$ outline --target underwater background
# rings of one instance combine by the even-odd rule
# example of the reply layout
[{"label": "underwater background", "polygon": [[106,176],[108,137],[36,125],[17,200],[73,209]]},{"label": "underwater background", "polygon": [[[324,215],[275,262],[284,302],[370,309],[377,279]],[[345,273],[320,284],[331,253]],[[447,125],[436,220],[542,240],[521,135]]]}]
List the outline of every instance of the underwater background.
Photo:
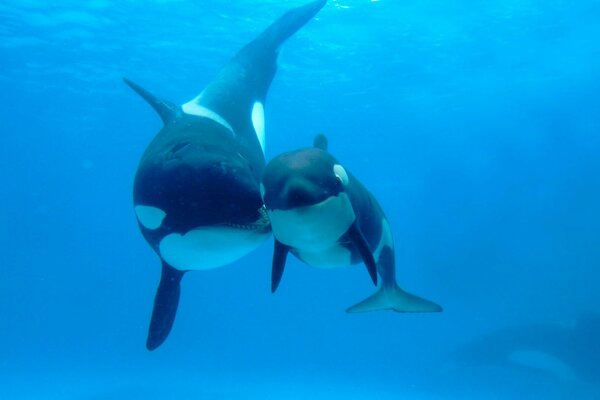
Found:
[{"label": "underwater background", "polygon": [[151,108],[121,82],[127,76],[162,97],[181,104],[193,98],[237,50],[288,9],[305,3],[301,0],[91,1],[4,0],[0,5],[0,399],[600,399],[600,270],[600,1],[525,0],[487,1],[330,0],[319,14],[286,43],[266,104],[267,160],[283,152],[311,145],[315,133],[327,134],[331,152],[374,193],[386,211],[395,237],[398,279],[405,288],[443,305],[444,313],[412,315],[389,312],[346,314],[344,310],[374,291],[363,266],[331,270],[311,268],[290,257],[283,282],[275,296],[270,293],[271,238],[256,251],[227,267],[186,274],[175,328],[161,349],[149,353],[144,345],[161,264],[139,232],[132,207],[132,181],[141,154],[162,124]]}]

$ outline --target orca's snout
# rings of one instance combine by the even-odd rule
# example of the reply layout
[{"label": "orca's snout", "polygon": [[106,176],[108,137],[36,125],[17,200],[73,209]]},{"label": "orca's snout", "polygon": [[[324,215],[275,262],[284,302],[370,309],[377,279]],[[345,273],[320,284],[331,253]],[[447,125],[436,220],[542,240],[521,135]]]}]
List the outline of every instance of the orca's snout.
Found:
[{"label": "orca's snout", "polygon": [[285,208],[296,207],[301,204],[306,205],[312,204],[315,199],[313,194],[306,183],[296,183],[292,182],[285,187],[282,197],[287,207]]},{"label": "orca's snout", "polygon": [[268,209],[273,209],[286,210],[315,205],[327,198],[330,194],[325,192],[321,187],[307,179],[290,179],[284,184],[278,192],[275,190],[271,191],[267,190],[267,194],[265,197],[265,203]]}]

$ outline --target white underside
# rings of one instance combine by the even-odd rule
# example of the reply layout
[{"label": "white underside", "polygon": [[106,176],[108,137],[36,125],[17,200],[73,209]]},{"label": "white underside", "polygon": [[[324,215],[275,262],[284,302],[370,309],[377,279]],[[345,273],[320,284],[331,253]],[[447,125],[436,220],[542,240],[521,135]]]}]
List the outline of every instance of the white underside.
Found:
[{"label": "white underside", "polygon": [[264,108],[263,104],[259,102],[255,102],[253,106],[252,111],[251,117],[254,129],[262,149],[263,153],[265,152],[265,125]]},{"label": "white underside", "polygon": [[199,116],[210,119],[218,123],[230,131],[232,135],[236,135],[234,131],[230,124],[220,115],[212,110],[203,106],[198,103],[200,99],[202,94],[188,102],[182,105],[182,109],[184,113],[191,115]]},{"label": "white underside", "polygon": [[[224,118],[216,112],[204,106],[200,105],[200,100],[202,96],[202,93],[190,101],[182,105],[182,109],[184,113],[211,119],[229,130],[231,134],[235,136],[235,131],[225,118]],[[266,141],[265,128],[264,105],[260,102],[256,101],[253,105],[251,112],[251,119],[254,130],[263,152],[265,152],[265,143]]]},{"label": "white underside", "polygon": [[510,353],[508,357],[510,361],[518,365],[543,371],[550,373],[566,381],[572,381],[577,380],[576,373],[566,364],[563,361],[552,355],[544,352],[533,350],[519,350]]},{"label": "white underside", "polygon": [[349,199],[345,193],[341,193],[313,206],[302,207],[290,210],[274,210],[269,212],[274,236],[282,243],[292,247],[303,259],[308,264],[319,267],[347,266],[350,262],[350,252],[337,242],[348,230],[356,218]]},{"label": "white underside", "polygon": [[332,247],[315,252],[303,250],[296,250],[297,255],[307,264],[319,268],[332,268],[345,267],[350,265],[352,260],[351,255],[351,251],[339,244],[332,245]]},{"label": "white underside", "polygon": [[217,268],[233,262],[247,254],[256,248],[267,238],[269,234],[251,230],[238,229],[229,227],[204,227],[194,229],[185,234],[171,234],[162,239],[159,245],[160,255],[168,264],[180,270],[203,270]]}]

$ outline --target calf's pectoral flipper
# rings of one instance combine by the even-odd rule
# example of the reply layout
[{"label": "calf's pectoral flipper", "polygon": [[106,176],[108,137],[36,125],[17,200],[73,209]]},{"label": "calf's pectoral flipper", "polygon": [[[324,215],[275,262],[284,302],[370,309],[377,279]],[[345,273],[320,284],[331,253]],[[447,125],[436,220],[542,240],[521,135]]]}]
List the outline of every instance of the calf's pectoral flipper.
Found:
[{"label": "calf's pectoral flipper", "polygon": [[355,222],[350,226],[350,227],[346,234],[348,238],[352,243],[358,250],[361,256],[371,278],[374,284],[377,285],[377,266],[370,248],[366,240]]},{"label": "calf's pectoral flipper", "polygon": [[155,297],[153,309],[149,328],[146,346],[148,350],[153,350],[160,346],[167,338],[172,328],[175,319],[180,297],[180,282],[185,272],[175,269],[163,261],[162,266],[161,279]]},{"label": "calf's pectoral flipper", "polygon": [[281,280],[284,271],[287,255],[289,251],[289,247],[275,239],[274,242],[274,249],[272,265],[272,273],[271,292],[274,293],[277,289]]}]

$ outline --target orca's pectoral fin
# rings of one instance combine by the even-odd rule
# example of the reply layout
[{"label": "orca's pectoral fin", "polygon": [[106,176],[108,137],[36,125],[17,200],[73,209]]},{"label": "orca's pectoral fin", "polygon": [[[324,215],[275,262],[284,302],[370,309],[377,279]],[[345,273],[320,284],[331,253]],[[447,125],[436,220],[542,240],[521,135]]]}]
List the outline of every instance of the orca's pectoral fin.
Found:
[{"label": "orca's pectoral fin", "polygon": [[159,115],[165,125],[173,121],[180,113],[180,107],[168,101],[159,98],[137,84],[127,78],[123,78],[123,81],[146,101]]},{"label": "orca's pectoral fin", "polygon": [[371,278],[375,286],[377,286],[377,266],[372,253],[367,242],[362,233],[355,222],[354,222],[349,229],[347,233],[348,237],[352,243],[358,250],[361,256]]},{"label": "orca's pectoral fin", "polygon": [[160,282],[156,292],[146,345],[147,349],[151,351],[159,347],[167,338],[172,328],[176,314],[180,297],[180,282],[185,272],[175,269],[163,261],[162,264],[162,269]]},{"label": "orca's pectoral fin", "polygon": [[283,244],[276,239],[274,241],[274,250],[272,264],[271,288],[271,292],[274,293],[277,289],[281,280],[284,271],[287,255],[289,251],[289,247]]}]

